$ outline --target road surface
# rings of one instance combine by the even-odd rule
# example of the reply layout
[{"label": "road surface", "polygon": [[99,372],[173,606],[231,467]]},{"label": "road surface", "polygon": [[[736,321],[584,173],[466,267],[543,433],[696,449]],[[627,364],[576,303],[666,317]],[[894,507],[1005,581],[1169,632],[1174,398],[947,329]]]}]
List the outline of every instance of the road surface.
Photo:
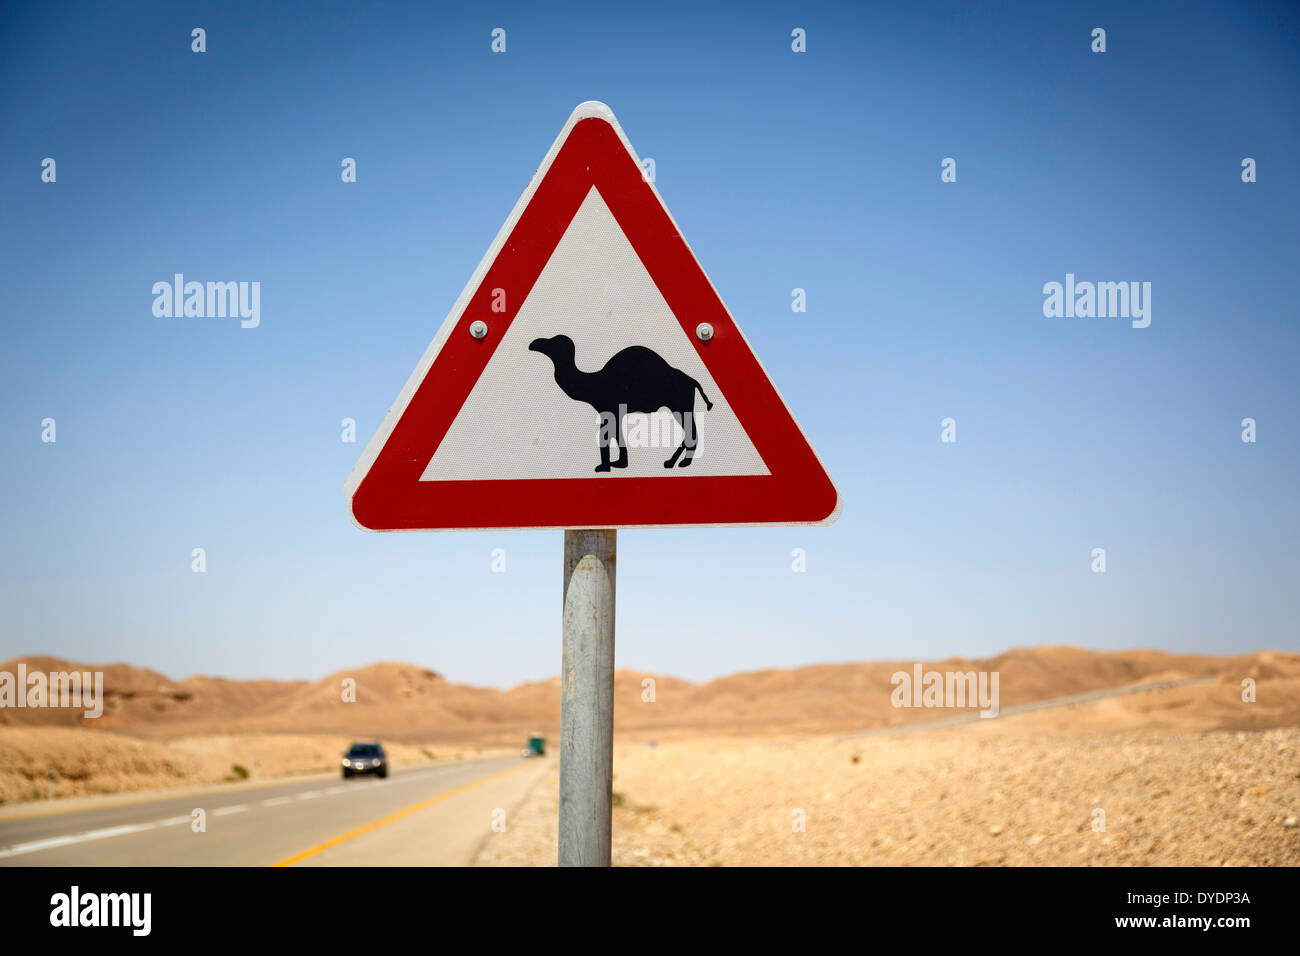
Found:
[{"label": "road surface", "polygon": [[[229,865],[465,865],[510,815],[545,769],[548,760],[511,756],[465,761],[394,771],[387,780],[322,776],[264,785],[206,788],[179,796],[156,796],[147,800],[78,799],[64,809],[32,803],[0,818],[0,866]],[[205,830],[195,832],[196,810],[203,810]]]}]

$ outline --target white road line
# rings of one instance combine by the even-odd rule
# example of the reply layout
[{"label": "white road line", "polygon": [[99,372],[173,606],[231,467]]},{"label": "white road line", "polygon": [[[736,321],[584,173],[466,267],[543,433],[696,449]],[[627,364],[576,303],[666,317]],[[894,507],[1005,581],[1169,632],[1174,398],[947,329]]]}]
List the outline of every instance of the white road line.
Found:
[{"label": "white road line", "polygon": [[[153,822],[108,828],[77,834],[49,838],[11,846],[0,850],[0,859],[27,854],[74,844],[145,831],[156,828],[173,826],[192,821],[192,816],[182,815]],[[330,795],[348,792],[357,792],[367,787],[379,786],[390,781],[372,778],[356,783],[331,787],[323,792]],[[416,780],[431,776],[436,776],[453,769],[455,765],[448,765],[402,775],[394,782]],[[235,814],[249,809],[249,805],[235,805],[212,810],[213,817]],[[282,806],[293,802],[293,796],[283,796],[260,801],[263,807]],[[297,794],[297,800],[313,799],[323,796],[321,791],[309,791]]]},{"label": "white road line", "polygon": [[158,824],[148,823],[110,828],[87,832],[82,834],[58,837],[16,845],[0,851],[0,859],[73,844],[108,838],[153,829]]},{"label": "white road line", "polygon": [[128,825],[94,831],[80,835],[79,840],[95,840],[154,829],[157,825],[156,823],[146,823],[144,824]]},{"label": "white road line", "polygon": [[4,850],[0,850],[0,858],[4,858],[34,852],[45,849],[53,848],[79,842],[79,838],[71,836],[64,836],[23,844],[19,844]]}]

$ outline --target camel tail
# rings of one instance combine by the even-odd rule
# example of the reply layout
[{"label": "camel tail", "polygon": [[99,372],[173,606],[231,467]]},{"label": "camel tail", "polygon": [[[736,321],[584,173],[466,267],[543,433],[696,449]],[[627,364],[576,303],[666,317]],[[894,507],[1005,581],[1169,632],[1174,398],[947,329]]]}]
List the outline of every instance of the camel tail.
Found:
[{"label": "camel tail", "polygon": [[694,385],[696,390],[698,390],[700,395],[704,400],[706,404],[706,410],[710,410],[713,408],[713,404],[707,397],[699,383],[695,380]]}]

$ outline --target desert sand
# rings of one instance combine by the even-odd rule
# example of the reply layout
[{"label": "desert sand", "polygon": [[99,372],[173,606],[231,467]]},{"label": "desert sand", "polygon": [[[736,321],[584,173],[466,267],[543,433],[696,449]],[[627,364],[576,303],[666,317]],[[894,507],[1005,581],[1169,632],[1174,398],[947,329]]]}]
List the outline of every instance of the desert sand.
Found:
[{"label": "desert sand", "polygon": [[[316,681],[243,681],[197,676],[176,681],[156,672],[123,664],[85,664],[47,657],[27,657],[0,663],[0,671],[15,672],[21,662],[30,671],[103,671],[106,702],[100,719],[85,719],[79,709],[0,709],[0,726],[59,727],[118,732],[149,740],[215,734],[323,734],[378,737],[422,745],[435,741],[513,743],[533,728],[554,734],[559,725],[559,677],[502,690],[455,683],[430,668],[388,661],[338,672]],[[702,683],[632,670],[616,672],[615,719],[619,731],[669,737],[816,734],[891,726],[935,719],[935,711],[892,707],[890,677],[895,671],[912,671],[914,661],[874,661],[741,673]],[[1232,657],[1170,654],[1156,651],[1092,652],[1075,647],[1016,648],[988,659],[951,659],[924,663],[927,671],[998,671],[1002,709],[1073,694],[1165,680],[1212,676],[1237,687],[1243,677],[1300,680],[1300,655],[1264,651]],[[1300,698],[1251,710],[1231,707],[1212,718],[1251,726],[1300,724]],[[355,702],[343,701],[344,682],[355,684]]]},{"label": "desert sand", "polygon": [[[615,865],[1208,865],[1300,865],[1300,730],[1182,732],[1074,729],[1034,714],[940,730],[864,738],[817,738],[800,741],[707,740],[615,748],[613,860]],[[479,865],[555,865],[559,767],[554,765],[500,835],[494,833],[475,861]],[[1086,705],[1073,715],[1089,724]]]},{"label": "desert sand", "polygon": [[[999,671],[1001,717],[980,720],[976,711],[892,706],[890,676],[914,662],[866,662],[739,674],[704,683],[625,670],[616,675],[615,863],[628,865],[897,864],[934,865],[1095,864],[1300,864],[1300,655],[1262,652],[1230,657],[1043,647],[1008,651],[991,659],[926,662],[926,670]],[[521,748],[528,732],[541,729],[550,739],[552,767],[476,861],[483,864],[554,864],[559,706],[558,678],[503,690],[455,684],[427,667],[384,662],[310,681],[236,681],[199,676],[178,681],[129,665],[78,665],[50,658],[25,658],[29,670],[104,670],[105,717],[90,721],[74,710],[0,710],[0,796],[9,803],[44,798],[47,770],[54,768],[58,796],[143,790],[332,769],[350,739],[383,738],[397,766]],[[1035,710],[1032,705],[1090,692],[1110,693],[1155,684],[1157,688]],[[356,702],[343,702],[340,687],[355,680]],[[1256,700],[1243,700],[1243,681],[1254,681]]]}]

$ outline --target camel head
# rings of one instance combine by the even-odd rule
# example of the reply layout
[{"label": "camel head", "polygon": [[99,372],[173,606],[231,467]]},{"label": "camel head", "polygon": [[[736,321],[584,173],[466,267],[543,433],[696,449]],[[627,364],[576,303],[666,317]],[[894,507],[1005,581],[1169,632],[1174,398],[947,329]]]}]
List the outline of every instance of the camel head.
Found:
[{"label": "camel head", "polygon": [[575,345],[571,338],[565,335],[557,335],[549,338],[537,338],[530,343],[529,350],[542,353],[551,359],[558,369],[564,365],[574,365]]}]

